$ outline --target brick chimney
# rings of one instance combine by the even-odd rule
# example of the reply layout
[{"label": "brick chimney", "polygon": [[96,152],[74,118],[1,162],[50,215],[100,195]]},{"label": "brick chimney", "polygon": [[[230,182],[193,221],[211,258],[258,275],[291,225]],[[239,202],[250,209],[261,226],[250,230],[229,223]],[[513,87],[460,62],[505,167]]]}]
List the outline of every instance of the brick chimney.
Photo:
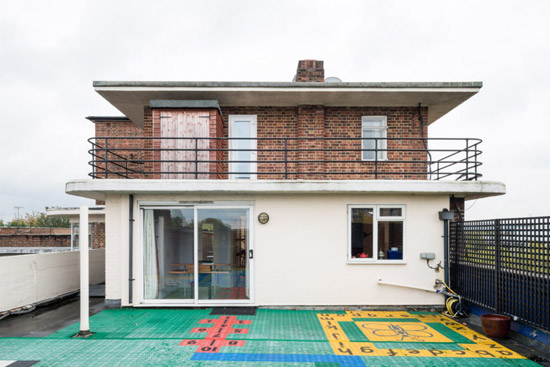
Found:
[{"label": "brick chimney", "polygon": [[298,64],[296,78],[296,82],[324,82],[324,70],[323,61],[315,60],[300,60]]}]

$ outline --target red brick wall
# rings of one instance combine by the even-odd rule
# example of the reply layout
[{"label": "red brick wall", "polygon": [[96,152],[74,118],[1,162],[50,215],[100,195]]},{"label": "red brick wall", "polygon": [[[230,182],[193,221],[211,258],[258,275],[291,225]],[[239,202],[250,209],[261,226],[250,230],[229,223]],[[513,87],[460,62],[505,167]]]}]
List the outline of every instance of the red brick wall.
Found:
[{"label": "red brick wall", "polygon": [[[416,107],[367,107],[361,108],[353,107],[298,106],[300,107],[226,107],[222,109],[225,123],[224,136],[228,136],[227,116],[235,114],[256,114],[258,121],[258,138],[286,137],[290,138],[309,137],[343,138],[342,140],[310,141],[288,140],[287,149],[361,149],[361,140],[346,140],[346,138],[361,138],[362,116],[373,116],[382,115],[387,116],[388,130],[388,138],[420,138],[422,135]],[[295,152],[291,151],[287,153],[288,160],[302,160],[313,161],[318,160],[337,161],[346,160],[354,162],[349,163],[336,162],[323,164],[317,163],[304,163],[296,164],[290,163],[287,167],[290,179],[374,179],[375,162],[361,162],[361,152]],[[380,174],[377,179],[426,179],[426,174],[413,174],[409,172],[426,172],[426,154],[421,152],[388,152],[388,160],[418,160],[418,163],[378,163],[378,171],[386,171],[403,172],[396,175]],[[422,141],[389,140],[387,149],[424,149]],[[284,141],[259,140],[257,149],[284,149]],[[258,164],[259,172],[284,172],[284,163]],[[284,160],[284,152],[259,152],[258,160]],[[285,175],[268,175],[259,173],[258,179],[282,179]],[[319,172],[356,172],[360,174],[306,174],[314,171]],[[427,120],[427,108],[422,108],[423,120]],[[427,126],[423,126],[424,136],[428,136]],[[291,174],[303,171],[305,174]],[[223,159],[227,159],[226,153]]]},{"label": "red brick wall", "polygon": [[449,210],[454,211],[454,216],[453,221],[457,222],[455,221],[465,220],[465,199],[452,196],[450,199],[449,208]]},{"label": "red brick wall", "polygon": [[[387,116],[387,138],[422,138],[422,132],[418,118],[417,107],[366,107],[362,108],[354,107],[326,107],[325,112],[325,137],[339,137],[361,138],[362,116]],[[379,174],[377,179],[427,179],[426,174],[413,174],[409,172],[426,172],[426,154],[422,152],[396,152],[388,151],[387,156],[388,160],[397,160],[416,161],[420,163],[392,163],[378,162],[378,172],[403,172],[400,174]],[[361,152],[332,152],[327,160],[353,160],[355,163],[327,163],[326,171],[355,172],[366,174],[355,174],[333,175],[332,179],[374,179],[375,162],[361,161]],[[424,149],[423,141],[417,140],[388,140],[386,149]],[[361,140],[352,141],[327,141],[327,148],[331,149],[346,148],[361,149]],[[427,108],[422,108],[423,120],[427,121]],[[428,136],[427,126],[424,126],[424,137]]]},{"label": "red brick wall", "polygon": [[0,247],[70,247],[71,229],[69,228],[0,228]]},{"label": "red brick wall", "polygon": [[[326,172],[326,164],[318,161],[325,161],[325,154],[330,154],[322,151],[327,145],[325,140],[321,139],[297,140],[297,146],[300,151],[298,153],[298,159],[305,162],[296,164],[299,173],[295,178],[302,179],[323,179],[329,177],[318,173]],[[298,120],[297,137],[304,138],[322,138],[326,137],[325,125],[325,110],[323,106],[313,105],[311,106],[299,106],[297,109]]]},{"label": "red brick wall", "polygon": [[[250,114],[257,115],[259,138],[274,138],[287,137],[286,147],[287,151],[286,158],[291,161],[300,160],[312,161],[327,160],[325,164],[312,162],[300,163],[287,163],[286,168],[289,179],[374,179],[375,162],[361,161],[361,151],[347,152],[307,152],[306,149],[361,149],[361,140],[345,140],[349,138],[361,138],[362,116],[387,116],[388,128],[388,138],[418,138],[422,137],[420,124],[416,107],[334,107],[312,106],[284,107],[249,107],[227,106],[222,108],[222,116],[215,110],[207,110],[210,115],[210,136],[228,136],[228,125],[229,115]],[[407,152],[389,151],[388,160],[407,160],[415,163],[394,163],[378,162],[379,179],[426,179],[426,154],[422,152]],[[258,140],[258,160],[258,179],[284,179],[285,164],[280,162],[260,163],[271,161],[285,161],[285,140]],[[161,134],[159,129],[154,130],[153,114],[150,108],[144,108],[144,130],[137,128],[131,122],[123,123],[119,122],[96,124],[96,134],[120,134],[128,136],[154,136]],[[398,140],[388,140],[388,149],[425,149],[421,141]],[[228,152],[213,152],[210,153],[210,160],[228,160]],[[228,141],[211,141],[210,149],[228,149]],[[299,141],[291,139],[297,137],[330,138],[343,138],[336,140]],[[227,163],[216,163],[211,165],[211,171],[227,171],[228,167]],[[150,152],[145,152],[135,157],[139,159],[154,160],[154,155]],[[122,140],[120,146],[138,146],[138,142]],[[154,168],[153,163],[146,163],[139,168],[151,172]],[[154,148],[152,141],[140,141],[143,148]],[[427,120],[427,108],[422,108],[423,120]],[[153,178],[153,175],[144,174],[135,178]],[[228,176],[212,174],[210,178],[225,178]],[[427,137],[427,127],[423,126],[424,136]],[[265,151],[270,149],[277,149],[282,151]],[[391,171],[399,174],[383,174]],[[337,161],[352,161],[345,164]]]},{"label": "red brick wall", "polygon": [[[223,130],[223,136],[229,136],[228,115],[257,115],[257,136],[260,138],[274,138],[287,137],[292,138],[297,136],[298,122],[297,107],[225,107],[221,109],[224,123]],[[285,146],[284,141],[280,140],[275,140],[267,139],[258,141],[258,149],[268,150],[273,149],[283,150]],[[260,151],[258,154],[258,161],[283,161],[285,157],[283,152]],[[258,169],[262,172],[284,172],[285,168],[284,163],[266,163],[264,164],[258,164]],[[258,179],[283,179],[285,174],[279,174],[275,175],[258,173]],[[287,149],[297,149],[297,142],[294,140],[289,140],[287,144]],[[296,160],[298,156],[296,152],[289,152],[287,156],[288,160]],[[290,164],[287,169],[291,172],[297,172],[296,164]],[[223,156],[224,160],[228,160],[228,155],[226,151]],[[227,142],[224,142],[224,148],[228,148]],[[296,178],[296,176],[289,176],[289,178]],[[223,166],[227,170],[227,164]]]},{"label": "red brick wall", "polygon": [[[112,172],[120,172],[120,174],[113,173],[109,174],[108,178],[125,178],[127,168],[130,171],[134,170],[141,171],[143,166],[141,162],[144,157],[143,150],[143,140],[139,139],[109,139],[107,149],[140,149],[135,151],[129,150],[121,150],[111,151],[115,154],[108,154],[109,160],[128,160],[128,162],[117,162],[109,163],[108,170]],[[131,121],[95,121],[95,137],[143,137],[145,132]],[[104,178],[103,172],[105,166],[101,161],[104,157],[104,153],[100,150],[96,153],[101,157],[97,158],[99,167],[95,169],[100,178]],[[105,141],[97,138],[96,143],[101,147],[105,147]]]},{"label": "red brick wall", "polygon": [[[219,150],[211,153],[211,159],[219,162],[213,164],[213,171],[218,172],[226,172],[223,161],[224,159],[224,153],[222,150],[224,146],[224,140],[216,140],[213,145],[212,143],[210,148],[215,148]],[[210,112],[210,135],[217,137],[224,137],[224,127],[223,118],[217,109]],[[228,177],[226,175],[219,173],[211,175],[211,179],[223,179]]]},{"label": "red brick wall", "polygon": [[97,223],[92,223],[93,237],[93,248],[105,248],[105,223],[99,223],[95,222]]},{"label": "red brick wall", "polygon": [[[144,109],[144,125],[143,129],[144,137],[153,137],[153,118],[152,111],[150,107],[146,106]],[[144,172],[152,172],[154,168],[154,165],[152,161],[153,159],[153,151],[145,151],[144,154],[144,158],[146,162],[143,166],[144,168]],[[153,140],[144,140],[143,145],[145,149],[153,149]],[[145,174],[139,178],[145,178],[149,179],[154,178],[154,176]]]}]

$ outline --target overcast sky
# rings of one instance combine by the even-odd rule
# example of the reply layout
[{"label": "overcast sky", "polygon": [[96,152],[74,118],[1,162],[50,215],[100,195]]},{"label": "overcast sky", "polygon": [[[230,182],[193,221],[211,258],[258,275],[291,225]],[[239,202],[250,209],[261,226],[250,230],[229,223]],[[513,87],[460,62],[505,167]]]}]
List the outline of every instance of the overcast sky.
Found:
[{"label": "overcast sky", "polygon": [[90,115],[121,115],[118,111],[92,90],[92,80],[291,81],[299,59],[313,58],[325,61],[326,76],[337,76],[347,82],[396,81],[482,81],[485,85],[478,94],[431,126],[429,133],[431,137],[475,137],[484,139],[481,171],[485,179],[505,182],[508,193],[504,196],[467,202],[467,219],[550,215],[548,192],[550,157],[548,106],[550,102],[550,1],[407,1],[282,1],[54,1],[0,1],[0,219],[9,220],[15,215],[14,206],[22,206],[21,213],[42,210],[47,206],[77,206],[94,202],[64,194],[65,183],[71,179],[85,178],[89,171],[86,139],[94,135],[93,124],[83,118]]}]

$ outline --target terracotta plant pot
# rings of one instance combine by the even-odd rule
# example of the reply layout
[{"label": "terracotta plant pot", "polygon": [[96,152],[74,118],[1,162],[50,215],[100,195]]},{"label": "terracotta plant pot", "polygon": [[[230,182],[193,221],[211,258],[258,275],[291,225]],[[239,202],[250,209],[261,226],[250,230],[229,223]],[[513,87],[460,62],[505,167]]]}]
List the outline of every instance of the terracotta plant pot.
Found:
[{"label": "terracotta plant pot", "polygon": [[506,338],[510,329],[511,322],[511,318],[508,316],[497,314],[485,314],[481,316],[482,326],[483,331],[488,337],[499,338]]}]

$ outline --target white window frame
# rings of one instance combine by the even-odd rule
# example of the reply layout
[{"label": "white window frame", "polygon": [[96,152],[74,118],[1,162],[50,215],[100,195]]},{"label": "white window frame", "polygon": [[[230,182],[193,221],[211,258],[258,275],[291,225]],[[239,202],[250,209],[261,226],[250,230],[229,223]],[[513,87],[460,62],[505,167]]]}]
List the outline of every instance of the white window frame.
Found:
[{"label": "white window frame", "polygon": [[[375,133],[380,133],[381,137],[380,136],[381,140],[375,140],[377,143],[377,149],[381,149],[382,151],[375,152],[369,151],[368,152],[362,151],[361,154],[361,161],[383,161],[387,160],[387,151],[384,149],[387,149],[387,116],[379,116],[362,116],[362,122],[361,133],[362,141],[361,145],[362,149],[366,149],[365,144],[367,140],[371,140],[374,138],[372,137],[365,136],[365,132],[368,131],[375,132],[374,136],[375,135],[379,135]],[[375,153],[373,158],[365,158],[365,153]],[[382,126],[376,126],[371,123],[374,122],[383,122]]]},{"label": "white window frame", "polygon": [[[75,222],[71,223],[71,251],[78,251],[79,249],[79,243],[77,240],[77,236],[79,236],[79,222]],[[89,249],[93,249],[94,241],[94,228],[93,223],[89,223],[88,226],[89,240],[88,238],[89,245]]]},{"label": "white window frame", "polygon": [[[348,206],[348,218],[347,225],[348,229],[347,252],[347,264],[405,264],[406,254],[406,205],[402,204],[352,204]],[[352,209],[373,209],[373,254],[372,258],[352,258]],[[378,260],[378,221],[394,221],[403,223],[403,238],[402,259],[388,260],[389,259]],[[380,209],[386,209],[389,208],[402,208],[401,216],[380,216]]]},{"label": "white window frame", "polygon": [[[229,123],[229,137],[231,138],[234,137],[235,131],[235,122],[240,121],[248,121],[251,125],[252,138],[251,143],[251,149],[257,149],[257,115],[228,115]],[[257,180],[257,174],[250,174],[250,178],[240,178],[235,174],[230,174],[230,179],[244,179]],[[257,162],[250,162],[250,172],[257,172]],[[229,149],[236,149],[236,141],[230,138],[229,142]],[[230,172],[235,172],[237,168],[237,163],[230,163],[229,168]],[[251,151],[250,159],[253,161],[257,161],[257,151]],[[235,152],[229,151],[228,157],[230,161],[235,159]]]}]

